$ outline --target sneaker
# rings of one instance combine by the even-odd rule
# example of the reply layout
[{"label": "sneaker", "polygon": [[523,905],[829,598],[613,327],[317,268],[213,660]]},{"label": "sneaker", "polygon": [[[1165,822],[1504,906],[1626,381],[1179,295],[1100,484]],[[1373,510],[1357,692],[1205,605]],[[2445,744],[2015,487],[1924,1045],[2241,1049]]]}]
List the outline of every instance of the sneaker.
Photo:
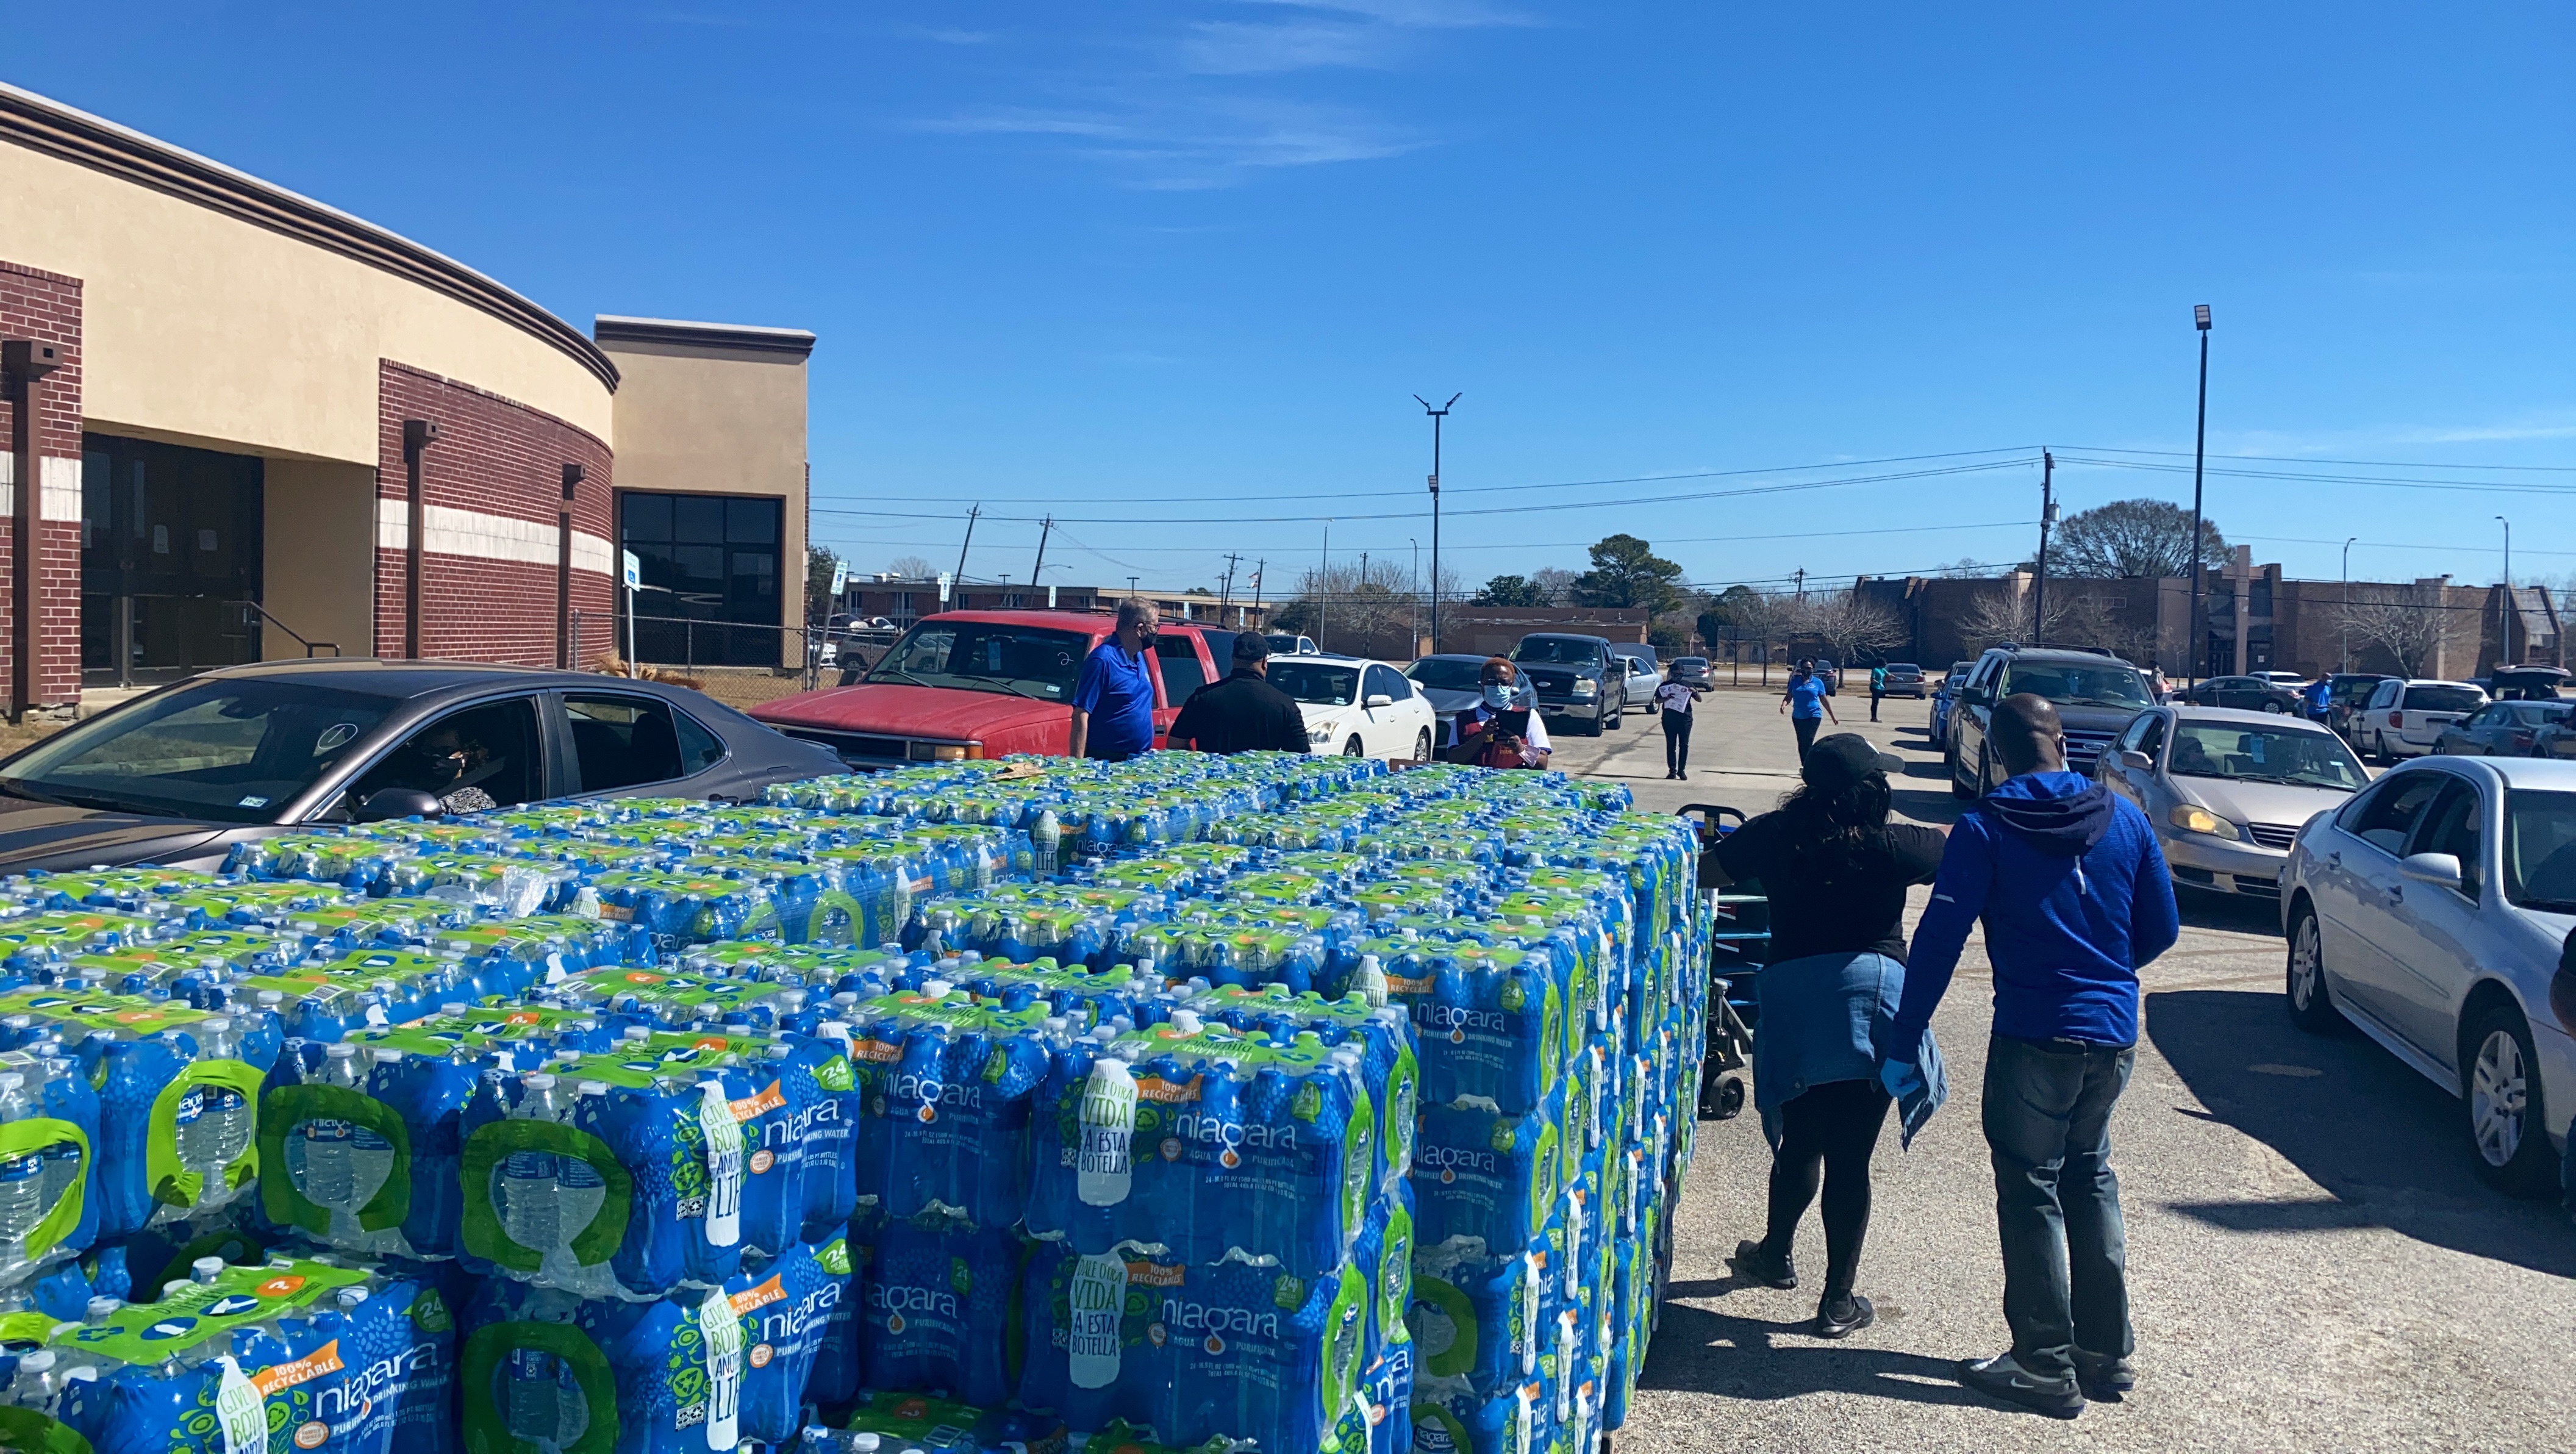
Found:
[{"label": "sneaker", "polygon": [[2093,1401],[2116,1402],[2135,1387],[2135,1372],[2127,1357],[2092,1353],[2079,1349],[2074,1352],[2074,1366],[2080,1389],[2086,1398]]},{"label": "sneaker", "polygon": [[1815,1337],[1838,1340],[1874,1323],[1874,1307],[1866,1297],[1845,1293],[1826,1296],[1820,1305],[1814,1329]]},{"label": "sneaker", "polygon": [[1957,1372],[1962,1385],[1991,1397],[2017,1404],[2055,1418],[2073,1419],[2082,1413],[2087,1400],[2072,1376],[2053,1381],[2037,1377],[2020,1366],[2009,1351],[1986,1360],[1960,1362]]},{"label": "sneaker", "polygon": [[1784,1290],[1796,1289],[1797,1280],[1792,1259],[1785,1255],[1774,1259],[1763,1250],[1759,1242],[1748,1239],[1740,1242],[1736,1253],[1729,1260],[1731,1268],[1741,1277],[1764,1286]]}]

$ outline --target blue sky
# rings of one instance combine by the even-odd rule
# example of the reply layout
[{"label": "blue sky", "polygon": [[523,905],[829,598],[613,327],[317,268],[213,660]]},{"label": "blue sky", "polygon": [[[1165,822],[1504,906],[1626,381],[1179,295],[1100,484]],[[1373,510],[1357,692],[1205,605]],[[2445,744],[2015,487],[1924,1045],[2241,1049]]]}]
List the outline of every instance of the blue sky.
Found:
[{"label": "blue sky", "polygon": [[[2210,445],[2236,473],[2210,479],[2210,517],[2298,576],[2333,578],[2348,535],[2356,578],[2498,577],[2501,512],[2514,520],[2517,577],[2576,574],[2576,10],[2550,5],[1581,5],[1468,0],[687,4],[342,9],[244,5],[35,7],[11,18],[0,75],[362,214],[483,269],[578,323],[604,311],[811,327],[815,535],[867,569],[906,553],[953,565],[966,504],[986,502],[968,573],[1026,580],[1041,514],[1073,517],[1049,549],[1051,581],[1213,583],[1229,550],[1269,560],[1272,593],[1321,548],[1428,557],[1428,427],[1410,396],[1462,394],[1446,437],[1444,557],[1464,580],[1582,561],[1581,545],[1616,529],[1647,536],[1702,583],[1903,571],[2027,555],[2037,510],[2036,451],[2173,466],[2191,446],[2195,302],[2214,306]],[[2189,502],[2189,474],[2061,463],[2065,509],[2141,493]],[[1714,492],[1859,477],[1873,482],[1709,499]]]}]

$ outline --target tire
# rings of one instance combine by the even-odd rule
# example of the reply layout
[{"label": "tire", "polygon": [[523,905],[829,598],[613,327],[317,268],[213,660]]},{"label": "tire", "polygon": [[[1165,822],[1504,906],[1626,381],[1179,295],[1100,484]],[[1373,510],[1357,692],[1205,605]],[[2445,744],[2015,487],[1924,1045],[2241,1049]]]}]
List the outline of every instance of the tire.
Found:
[{"label": "tire", "polygon": [[1354,733],[1344,745],[1341,755],[1348,757],[1360,757],[1365,755],[1361,738]]},{"label": "tire", "polygon": [[2277,701],[2267,701],[2261,709],[2268,714],[2283,715],[2285,710]]},{"label": "tire", "polygon": [[1414,751],[1414,760],[1418,762],[1429,762],[1432,757],[1432,734],[1430,728],[1423,728],[1417,734]]},{"label": "tire", "polygon": [[1603,727],[1607,730],[1615,731],[1623,729],[1627,709],[1624,694],[1622,700],[1615,708],[1605,703]]},{"label": "tire", "polygon": [[2323,975],[2320,927],[2314,908],[2303,904],[2295,909],[2289,939],[2285,980],[2285,996],[2290,1018],[2301,1029],[2312,1034],[2328,1034],[2343,1023]]},{"label": "tire", "polygon": [[1964,783],[1960,775],[1961,763],[1954,744],[1948,754],[1948,775],[1953,796],[1961,800],[1972,801],[1979,796],[1979,790]]},{"label": "tire", "polygon": [[2503,1002],[2478,1015],[2463,1038],[2462,1094],[2479,1177],[2496,1189],[2517,1197],[2540,1197],[2558,1190],[2559,1166],[2550,1146],[2536,1056],[2529,1029],[2516,1007]]},{"label": "tire", "polygon": [[1596,738],[1602,735],[1604,728],[1604,720],[1605,712],[1597,710],[1595,715],[1585,722],[1579,730],[1579,735]]}]

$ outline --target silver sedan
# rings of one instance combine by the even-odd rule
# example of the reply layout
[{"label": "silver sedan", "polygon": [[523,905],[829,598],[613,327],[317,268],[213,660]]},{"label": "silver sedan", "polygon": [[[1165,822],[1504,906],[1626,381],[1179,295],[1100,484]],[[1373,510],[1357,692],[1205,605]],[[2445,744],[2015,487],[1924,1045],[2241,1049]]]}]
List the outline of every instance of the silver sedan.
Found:
[{"label": "silver sedan", "polygon": [[2177,886],[2276,899],[2289,850],[2302,825],[2318,813],[2337,808],[2371,779],[2345,742],[2321,725],[2267,712],[2179,705],[2149,708],[2133,719],[2096,763],[2097,780],[2140,807],[2153,825]]}]

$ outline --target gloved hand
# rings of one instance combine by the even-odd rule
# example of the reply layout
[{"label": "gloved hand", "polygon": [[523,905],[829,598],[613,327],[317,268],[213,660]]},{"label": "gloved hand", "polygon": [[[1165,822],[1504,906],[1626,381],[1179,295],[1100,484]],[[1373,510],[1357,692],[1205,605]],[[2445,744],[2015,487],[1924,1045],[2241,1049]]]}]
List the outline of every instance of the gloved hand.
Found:
[{"label": "gloved hand", "polygon": [[1911,1062],[1889,1059],[1880,1064],[1879,1077],[1883,1087],[1892,1098],[1901,1099],[1924,1086],[1924,1079],[1918,1066]]}]

